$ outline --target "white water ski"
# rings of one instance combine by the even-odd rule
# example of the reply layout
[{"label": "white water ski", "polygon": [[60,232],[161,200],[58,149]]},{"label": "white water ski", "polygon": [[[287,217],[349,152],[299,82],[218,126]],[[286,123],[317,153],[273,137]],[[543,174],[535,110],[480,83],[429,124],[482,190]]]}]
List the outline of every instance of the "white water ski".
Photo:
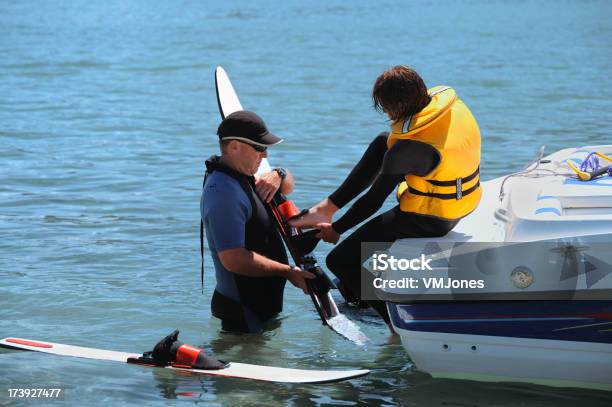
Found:
[{"label": "white water ski", "polygon": [[[244,110],[229,78],[223,67],[218,66],[215,71],[215,81],[218,105],[222,120],[233,112]],[[271,171],[271,167],[267,159],[263,158],[258,169],[257,174],[264,173]]]},{"label": "white water ski", "polygon": [[[209,370],[178,368],[169,366],[165,368],[212,376],[229,377],[275,382],[290,383],[316,383],[335,382],[367,375],[370,370],[347,370],[343,371],[325,370],[309,370],[274,367],[232,362],[228,367],[217,370]],[[13,337],[0,340],[0,347],[40,352],[56,355],[127,363],[127,359],[142,356],[138,353],[129,353],[84,347]]]},{"label": "white water ski", "polygon": [[[235,90],[226,72],[222,67],[218,66],[215,71],[215,81],[218,105],[221,117],[224,118],[236,111],[244,110]],[[338,311],[337,306],[330,293],[328,293],[328,299],[332,307],[332,316],[326,319],[325,323],[333,330],[346,338],[359,345],[365,345],[369,340],[356,324]],[[265,157],[261,163],[257,173],[258,174],[272,171],[268,161]]]}]

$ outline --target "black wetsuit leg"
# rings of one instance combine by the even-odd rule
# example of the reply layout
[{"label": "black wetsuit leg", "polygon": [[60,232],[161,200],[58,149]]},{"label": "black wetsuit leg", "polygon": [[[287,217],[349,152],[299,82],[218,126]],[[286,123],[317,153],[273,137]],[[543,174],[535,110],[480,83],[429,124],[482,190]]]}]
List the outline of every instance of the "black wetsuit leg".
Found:
[{"label": "black wetsuit leg", "polygon": [[374,180],[380,172],[385,154],[387,151],[387,144],[388,132],[383,132],[374,138],[359,161],[355,166],[341,185],[328,197],[334,204],[340,208],[344,206],[371,185]]},{"label": "black wetsuit leg", "polygon": [[222,330],[231,332],[248,333],[252,332],[246,319],[241,304],[221,294],[215,290],[211,302],[211,310],[213,315],[221,320],[222,326]]},{"label": "black wetsuit leg", "polygon": [[[339,278],[343,285],[347,289],[357,298],[361,298],[361,275],[372,276],[369,272],[361,270],[361,242],[389,243],[377,247],[376,250],[383,250],[389,248],[394,241],[401,238],[432,237],[445,236],[458,222],[445,220],[403,212],[397,206],[378,216],[374,217],[337,245],[329,254],[326,259],[327,267]],[[378,300],[367,301],[388,324],[390,320],[384,301]],[[364,252],[364,258],[368,258],[374,253]],[[372,285],[372,281],[364,281],[364,284]]]}]

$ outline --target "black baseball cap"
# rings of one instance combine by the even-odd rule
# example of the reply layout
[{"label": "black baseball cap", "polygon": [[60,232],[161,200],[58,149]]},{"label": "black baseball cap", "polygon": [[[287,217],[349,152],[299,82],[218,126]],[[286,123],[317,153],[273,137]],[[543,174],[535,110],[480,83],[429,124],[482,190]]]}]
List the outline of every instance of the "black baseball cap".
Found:
[{"label": "black baseball cap", "polygon": [[221,123],[218,128],[217,133],[220,140],[237,140],[256,145],[265,147],[277,144],[284,140],[269,132],[263,120],[258,115],[253,112],[247,111],[237,111],[227,116]]}]

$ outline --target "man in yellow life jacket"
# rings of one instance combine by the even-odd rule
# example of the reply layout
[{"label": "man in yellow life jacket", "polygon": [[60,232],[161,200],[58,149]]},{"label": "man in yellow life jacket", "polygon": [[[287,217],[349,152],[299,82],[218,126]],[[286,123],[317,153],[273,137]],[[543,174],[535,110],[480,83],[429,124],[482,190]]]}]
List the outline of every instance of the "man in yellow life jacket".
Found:
[{"label": "man in yellow life jacket", "polygon": [[[459,221],[477,207],[482,194],[479,173],[481,143],[479,128],[469,109],[451,87],[438,86],[428,90],[419,74],[407,66],[396,66],[380,74],[371,92],[375,108],[387,114],[392,123],[390,131],[379,134],[370,144],[363,156],[342,184],[330,196],[311,208],[302,216],[289,223],[296,227],[314,226],[320,229],[319,236],[329,243],[337,243],[341,234],[373,215],[382,205],[389,194],[397,189],[398,205],[390,210],[372,218],[334,248],[326,259],[329,269],[338,277],[347,301],[359,301],[362,291],[360,281],[360,255],[362,242],[387,242],[389,247],[396,239],[416,237],[437,237],[446,235]],[[361,196],[341,218],[331,223],[335,212],[355,198],[369,186],[368,192]],[[389,317],[383,301],[367,301],[388,323]]]}]

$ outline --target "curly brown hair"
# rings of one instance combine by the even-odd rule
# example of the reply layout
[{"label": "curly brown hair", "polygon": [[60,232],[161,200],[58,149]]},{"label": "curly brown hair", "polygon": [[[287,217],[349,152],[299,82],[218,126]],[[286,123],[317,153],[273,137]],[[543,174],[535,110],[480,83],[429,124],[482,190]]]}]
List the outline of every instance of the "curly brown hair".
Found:
[{"label": "curly brown hair", "polygon": [[377,79],[373,87],[372,94],[373,105],[376,110],[387,114],[392,121],[397,121],[405,118],[422,110],[430,102],[431,98],[428,93],[427,88],[423,80],[416,71],[411,68],[406,66],[398,65],[382,73]]}]

